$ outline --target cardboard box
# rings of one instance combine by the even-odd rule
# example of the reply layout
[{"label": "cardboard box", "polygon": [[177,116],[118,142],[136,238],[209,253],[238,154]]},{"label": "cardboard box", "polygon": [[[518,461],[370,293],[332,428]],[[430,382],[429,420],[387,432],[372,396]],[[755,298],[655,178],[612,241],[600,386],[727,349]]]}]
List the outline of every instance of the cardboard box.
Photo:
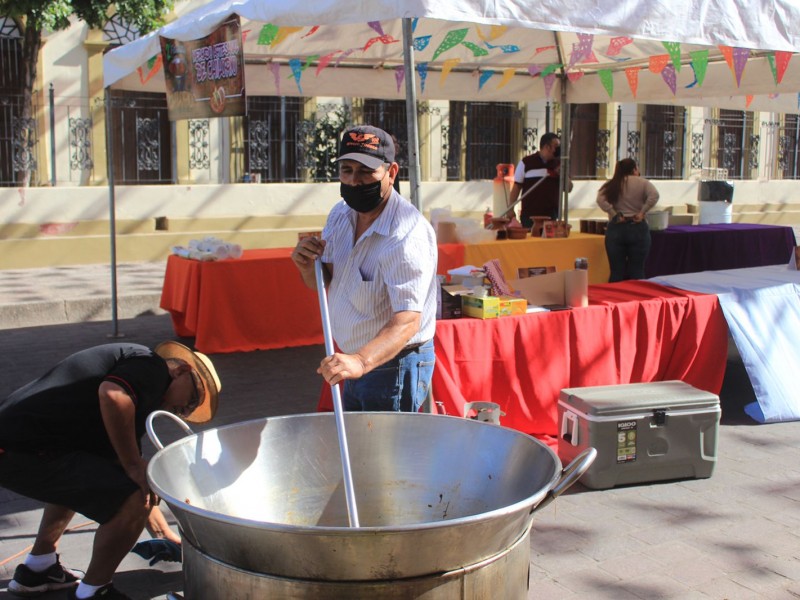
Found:
[{"label": "cardboard box", "polygon": [[500,297],[492,296],[479,297],[471,295],[462,295],[462,315],[468,317],[473,317],[483,319],[497,318],[502,316],[519,315],[526,314],[528,302],[524,298],[520,298],[507,296]]},{"label": "cardboard box", "polygon": [[540,275],[510,281],[509,284],[517,291],[531,304],[536,306],[557,305],[564,305],[572,308],[588,306],[588,270],[571,270]]},{"label": "cardboard box", "polygon": [[500,298],[492,296],[479,297],[472,295],[461,295],[462,305],[462,315],[465,316],[483,319],[497,318],[499,315],[499,310]]},{"label": "cardboard box", "polygon": [[471,289],[461,285],[441,285],[439,291],[439,295],[437,299],[437,319],[453,319],[462,317],[462,301],[461,296],[471,293]]},{"label": "cardboard box", "polygon": [[500,298],[499,309],[499,316],[521,315],[526,314],[528,303],[526,299],[514,297],[505,296]]}]

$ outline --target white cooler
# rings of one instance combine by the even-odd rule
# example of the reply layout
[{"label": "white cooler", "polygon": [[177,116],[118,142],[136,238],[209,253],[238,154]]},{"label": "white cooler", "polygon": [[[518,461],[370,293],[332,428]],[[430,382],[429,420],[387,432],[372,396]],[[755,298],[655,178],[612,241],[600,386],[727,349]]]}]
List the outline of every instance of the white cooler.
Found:
[{"label": "white cooler", "polygon": [[558,457],[566,464],[587,447],[594,447],[598,453],[593,464],[579,481],[587,487],[597,489],[609,488],[617,485],[683,478],[706,478],[711,476],[716,463],[718,429],[721,413],[718,396],[698,389],[681,381],[659,382],[561,389],[558,405],[558,420],[560,424],[558,443]]}]

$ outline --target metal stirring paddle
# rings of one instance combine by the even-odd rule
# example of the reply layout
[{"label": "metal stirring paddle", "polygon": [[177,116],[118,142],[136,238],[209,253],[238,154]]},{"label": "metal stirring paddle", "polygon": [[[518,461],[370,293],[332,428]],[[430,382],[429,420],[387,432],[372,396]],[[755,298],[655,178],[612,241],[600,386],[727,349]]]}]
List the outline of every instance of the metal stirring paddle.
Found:
[{"label": "metal stirring paddle", "polygon": [[[344,421],[341,395],[339,385],[331,385],[335,418],[339,442],[349,520],[350,527],[360,527],[356,503]],[[316,258],[315,263],[315,272],[325,345],[326,355],[330,356],[334,354],[334,347],[332,338],[329,313],[321,258]]]}]

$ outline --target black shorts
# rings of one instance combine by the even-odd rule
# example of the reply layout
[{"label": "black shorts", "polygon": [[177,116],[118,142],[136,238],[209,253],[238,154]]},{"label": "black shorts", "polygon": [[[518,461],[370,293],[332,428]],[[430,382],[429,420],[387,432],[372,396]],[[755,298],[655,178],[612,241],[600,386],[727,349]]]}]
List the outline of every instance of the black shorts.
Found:
[{"label": "black shorts", "polygon": [[140,488],[126,474],[118,463],[106,457],[79,451],[62,453],[49,452],[37,453],[27,453],[8,450],[0,454],[0,486],[27,497],[46,503],[67,507],[101,524],[105,523],[115,516],[125,501]]}]

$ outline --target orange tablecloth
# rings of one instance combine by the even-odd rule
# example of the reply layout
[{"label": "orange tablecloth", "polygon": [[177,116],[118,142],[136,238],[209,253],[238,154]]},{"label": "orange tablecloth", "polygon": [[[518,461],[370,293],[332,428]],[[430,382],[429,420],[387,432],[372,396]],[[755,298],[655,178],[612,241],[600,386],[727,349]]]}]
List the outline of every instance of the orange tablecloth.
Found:
[{"label": "orange tablecloth", "polygon": [[[170,313],[176,334],[183,337],[195,337],[195,348],[206,353],[264,350],[323,343],[317,295],[304,285],[290,257],[291,248],[273,249],[246,250],[240,259],[211,262],[201,262],[172,256],[168,258],[160,306]],[[515,278],[517,267],[556,265],[559,270],[572,268],[575,256],[589,257],[590,281],[607,281],[608,271],[602,237],[575,233],[568,239],[551,239],[505,240],[472,245],[454,244],[439,244],[439,274],[468,263],[480,266],[494,258],[499,258],[509,279]]]},{"label": "orange tablecloth", "polygon": [[624,282],[589,286],[590,305],[586,308],[485,320],[467,318],[437,322],[435,344],[437,361],[433,379],[434,401],[442,403],[447,414],[462,415],[464,403],[470,401],[494,401],[505,413],[502,425],[542,437],[557,435],[557,401],[562,388],[680,379],[700,389],[718,394],[722,385],[727,356],[727,326],[716,296],[691,293],[646,282]]},{"label": "orange tablecloth", "polygon": [[319,305],[316,293],[304,285],[290,257],[291,248],[276,249],[246,250],[240,259],[212,262],[201,262],[172,256],[168,258],[160,306],[171,314],[174,329],[179,336],[195,337],[194,347],[202,352],[209,353],[261,350],[323,343]]},{"label": "orange tablecloth", "polygon": [[506,279],[510,280],[518,278],[517,269],[526,267],[553,266],[559,271],[574,269],[574,260],[578,257],[588,258],[590,284],[607,283],[609,276],[609,268],[604,243],[604,236],[584,233],[572,233],[569,238],[546,239],[529,237],[524,240],[504,240],[464,245],[464,263],[479,266],[495,258],[499,259]]},{"label": "orange tablecloth", "polygon": [[[503,425],[546,439],[557,436],[557,399],[562,388],[672,380],[682,380],[700,389],[720,394],[727,357],[727,326],[716,295],[697,294],[642,281],[616,283],[589,287],[590,305],[586,308],[483,320],[468,318],[438,321],[435,339],[436,363],[433,379],[434,401],[442,404],[447,414],[462,415],[464,403],[471,401],[497,402],[506,414],[502,419]],[[323,384],[318,410],[333,410],[329,386]]]}]

